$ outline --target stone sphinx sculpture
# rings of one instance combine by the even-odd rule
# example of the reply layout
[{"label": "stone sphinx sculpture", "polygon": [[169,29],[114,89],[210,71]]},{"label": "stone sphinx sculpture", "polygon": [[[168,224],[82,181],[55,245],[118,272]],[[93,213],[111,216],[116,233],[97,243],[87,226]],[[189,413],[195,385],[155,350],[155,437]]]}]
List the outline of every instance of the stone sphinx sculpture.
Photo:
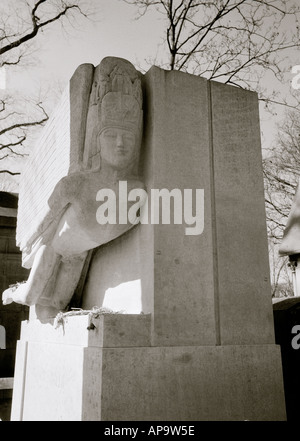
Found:
[{"label": "stone sphinx sculpture", "polygon": [[127,181],[128,190],[135,188],[143,188],[143,184],[138,178],[138,167],[142,130],[142,96],[140,75],[128,61],[118,58],[106,57],[95,70],[86,118],[86,131],[83,151],[76,171],[69,174],[58,182],[48,202],[50,209],[48,214],[40,226],[36,239],[38,245],[31,271],[27,282],[19,285],[17,289],[9,288],[2,295],[4,305],[14,302],[29,305],[39,305],[51,307],[55,310],[62,310],[67,307],[74,293],[89,251],[120,236],[131,228],[135,223],[100,224],[96,218],[98,206],[97,195],[99,190],[105,188],[113,190],[116,196],[116,208],[120,210],[118,193],[119,181]]}]

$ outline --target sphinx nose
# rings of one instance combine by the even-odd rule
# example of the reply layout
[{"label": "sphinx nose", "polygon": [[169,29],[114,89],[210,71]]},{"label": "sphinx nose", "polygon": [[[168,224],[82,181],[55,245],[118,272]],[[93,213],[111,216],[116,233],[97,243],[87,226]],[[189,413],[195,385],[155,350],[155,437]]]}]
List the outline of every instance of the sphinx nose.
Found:
[{"label": "sphinx nose", "polygon": [[118,135],[117,138],[117,147],[123,147],[123,139],[122,135]]}]

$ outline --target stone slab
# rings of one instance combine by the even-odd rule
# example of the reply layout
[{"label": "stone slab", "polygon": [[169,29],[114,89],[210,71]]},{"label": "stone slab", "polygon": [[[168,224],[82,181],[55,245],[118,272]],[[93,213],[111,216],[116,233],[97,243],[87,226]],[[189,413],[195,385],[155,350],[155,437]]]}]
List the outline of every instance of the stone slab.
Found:
[{"label": "stone slab", "polygon": [[[97,318],[93,317],[90,319],[87,313],[86,315],[66,316],[60,324],[55,325],[53,319],[49,320],[48,323],[42,323],[38,320],[22,321],[21,336],[22,341],[31,341],[47,343],[55,343],[80,346],[85,347],[119,347],[146,346],[150,346],[150,336],[151,318],[150,314],[135,315],[129,314],[105,314],[101,315]],[[92,329],[87,329],[92,325]]]},{"label": "stone slab", "polygon": [[252,346],[215,346],[136,348],[128,350],[124,349],[104,349],[102,356],[102,409],[101,416],[102,420],[191,421],[265,421],[286,420],[280,356],[280,347],[273,345],[254,345]]},{"label": "stone slab", "polygon": [[215,218],[215,247],[217,263],[218,307],[220,344],[265,344],[274,342],[274,331],[271,296],[264,193],[258,105],[257,94],[255,93],[215,82],[210,82],[213,168],[214,191],[212,196]]},{"label": "stone slab", "polygon": [[84,351],[83,347],[78,347],[74,345],[70,345],[62,347],[54,343],[49,343],[29,342],[27,351],[26,370],[22,412],[22,421],[32,420],[37,421],[61,421],[65,420],[76,421],[80,421],[82,417],[82,394],[84,355]]},{"label": "stone slab", "polygon": [[[11,420],[16,421],[149,421],[192,421],[285,420],[285,410],[280,351],[280,347],[275,345],[179,346],[168,347],[143,345],[145,341],[143,326],[150,323],[149,316],[139,316],[137,323],[134,316],[106,315],[95,321],[97,331],[87,331],[87,317],[69,317],[63,333],[52,325],[38,322],[25,324],[22,328],[21,340],[18,344]],[[121,346],[120,334],[127,329],[132,340],[132,333],[138,334],[135,347]],[[108,347],[103,347],[99,333],[117,334],[106,341]],[[85,339],[79,337],[86,334]]]},{"label": "stone slab", "polygon": [[14,385],[13,392],[12,408],[11,411],[12,418],[17,421],[21,421],[23,413],[23,404],[25,384],[26,373],[27,359],[27,347],[28,343],[24,340],[18,340],[17,345],[15,367]]},{"label": "stone slab", "polygon": [[[255,421],[270,421],[285,420],[284,397],[281,374],[280,349],[274,345],[242,346],[233,346],[109,348],[88,348],[72,345],[63,345],[52,343],[28,342],[26,378],[22,408],[21,421],[230,421],[250,420]],[[12,420],[18,420],[13,413]]]},{"label": "stone slab", "polygon": [[154,345],[168,346],[193,345],[211,345],[216,343],[216,329],[217,325],[215,315],[214,258],[213,239],[211,219],[211,159],[209,147],[210,142],[207,80],[180,72],[165,71],[153,66],[144,77],[146,120],[144,137],[145,141],[142,155],[143,173],[148,193],[153,189],[179,189],[184,195],[184,189],[192,189],[195,195],[196,189],[204,189],[204,231],[198,235],[187,235],[185,230],[188,225],[184,222],[180,225],[171,220],[171,224],[141,225],[140,237],[142,241],[141,250],[142,255],[141,276],[142,289],[153,299],[153,330],[152,339]]}]

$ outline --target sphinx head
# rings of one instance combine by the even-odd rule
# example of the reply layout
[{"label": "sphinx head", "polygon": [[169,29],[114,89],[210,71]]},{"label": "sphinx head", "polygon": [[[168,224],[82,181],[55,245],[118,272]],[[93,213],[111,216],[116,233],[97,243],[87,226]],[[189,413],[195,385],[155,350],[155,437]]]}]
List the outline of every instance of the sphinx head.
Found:
[{"label": "sphinx head", "polygon": [[107,127],[100,132],[97,142],[100,153],[101,163],[101,168],[109,167],[118,171],[124,171],[126,170],[131,171],[136,168],[139,155],[140,146],[138,145],[137,138],[137,134],[125,127],[119,127],[113,126],[111,127]]},{"label": "sphinx head", "polygon": [[126,60],[112,57],[106,57],[100,64],[95,75],[96,81],[98,85],[98,89],[93,92],[94,97],[92,101],[94,108],[97,112],[97,125],[94,129],[94,141],[92,141],[94,154],[95,155],[94,162],[100,164],[100,168],[109,167],[123,172],[127,170],[131,173],[137,170],[140,149],[141,145],[143,112],[142,107],[142,95],[140,73],[135,69],[133,65]]}]

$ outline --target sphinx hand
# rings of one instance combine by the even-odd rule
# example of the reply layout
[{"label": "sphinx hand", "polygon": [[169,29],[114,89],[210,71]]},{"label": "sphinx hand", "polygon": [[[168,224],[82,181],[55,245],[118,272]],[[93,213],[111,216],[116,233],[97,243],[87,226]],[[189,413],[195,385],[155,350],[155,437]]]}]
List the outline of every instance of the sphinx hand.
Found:
[{"label": "sphinx hand", "polygon": [[11,288],[9,288],[5,290],[2,295],[2,301],[3,305],[7,305],[13,302],[14,301],[13,294],[14,290]]}]

